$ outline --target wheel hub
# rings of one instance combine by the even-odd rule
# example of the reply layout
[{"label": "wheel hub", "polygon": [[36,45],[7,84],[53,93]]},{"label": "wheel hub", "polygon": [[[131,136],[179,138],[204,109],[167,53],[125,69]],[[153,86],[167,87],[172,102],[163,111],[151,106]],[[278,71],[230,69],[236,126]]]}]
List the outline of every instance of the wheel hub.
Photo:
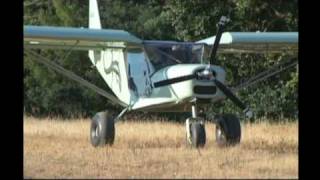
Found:
[{"label": "wheel hub", "polygon": [[216,135],[217,137],[216,138],[220,140],[225,140],[225,136],[220,127],[218,125],[216,131]]},{"label": "wheel hub", "polygon": [[92,136],[96,138],[97,137],[99,137],[100,130],[100,126],[98,125],[97,125],[92,132]]},{"label": "wheel hub", "polygon": [[190,119],[189,117],[186,121],[186,130],[187,140],[190,145],[192,143],[191,138],[190,123]]}]

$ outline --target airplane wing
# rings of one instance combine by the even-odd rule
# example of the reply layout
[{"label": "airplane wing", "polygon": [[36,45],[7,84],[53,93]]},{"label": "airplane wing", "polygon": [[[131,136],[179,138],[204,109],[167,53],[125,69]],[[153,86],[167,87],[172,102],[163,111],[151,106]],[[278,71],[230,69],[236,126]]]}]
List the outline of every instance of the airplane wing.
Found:
[{"label": "airplane wing", "polygon": [[[271,53],[282,52],[287,51],[294,52],[298,51],[298,32],[226,32],[222,34],[217,54],[218,53]],[[216,37],[214,36],[195,42],[198,43],[203,43],[212,46]]]},{"label": "airplane wing", "polygon": [[136,46],[142,44],[142,40],[127,32],[122,30],[104,29],[96,29],[80,28],[64,27],[42,26],[24,26],[24,47],[29,48],[49,48],[68,49],[72,48],[74,50],[101,50],[107,48],[121,48],[129,46]]},{"label": "airplane wing", "polygon": [[[127,32],[122,30],[102,29],[75,28],[69,27],[31,26],[24,26],[24,47],[30,49],[26,49],[26,53],[32,56],[37,61],[51,68],[65,76],[76,81],[81,84],[110,99],[112,101],[126,107],[130,99],[130,93],[127,87],[127,80],[121,81],[120,78],[127,79],[126,66],[124,59],[125,58],[123,48],[128,48],[133,47],[142,46],[142,40]],[[43,48],[58,49],[64,49],[69,50],[66,54],[72,50],[82,50],[89,51],[89,55],[90,59],[95,66],[102,77],[111,89],[114,94],[109,93],[89,82],[77,75],[65,69],[61,66],[31,51],[32,48],[43,49]],[[110,64],[109,70],[105,67]],[[117,68],[112,68],[115,63]],[[100,56],[102,52],[104,52],[104,56]],[[119,74],[124,75],[121,78]],[[107,56],[111,58],[103,58]],[[92,56],[90,56],[92,51]]]}]

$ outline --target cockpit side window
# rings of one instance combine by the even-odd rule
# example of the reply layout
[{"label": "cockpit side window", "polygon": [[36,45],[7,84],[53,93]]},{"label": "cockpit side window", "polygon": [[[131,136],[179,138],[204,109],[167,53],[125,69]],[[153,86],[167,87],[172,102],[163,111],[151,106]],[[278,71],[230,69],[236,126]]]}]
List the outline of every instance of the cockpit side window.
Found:
[{"label": "cockpit side window", "polygon": [[150,66],[148,58],[144,52],[143,49],[138,49],[132,50],[128,49],[127,54],[128,65],[129,83],[129,88],[136,93],[137,96],[148,96],[149,94],[149,89],[151,85],[150,74],[154,72],[153,67],[150,67]]}]

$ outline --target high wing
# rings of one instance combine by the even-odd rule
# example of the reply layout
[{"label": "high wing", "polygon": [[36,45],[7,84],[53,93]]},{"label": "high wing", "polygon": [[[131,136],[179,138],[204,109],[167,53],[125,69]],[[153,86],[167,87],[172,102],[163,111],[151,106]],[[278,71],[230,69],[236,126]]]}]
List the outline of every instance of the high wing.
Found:
[{"label": "high wing", "polygon": [[96,29],[80,28],[64,27],[42,26],[24,26],[24,46],[28,48],[48,48],[69,49],[71,48],[75,50],[102,50],[108,48],[123,48],[129,46],[136,46],[141,44],[142,40],[127,32],[122,30],[104,29]]},{"label": "high wing", "polygon": [[[65,49],[69,52],[75,50],[82,50],[89,51],[89,56],[91,61],[112,91],[120,101],[115,100],[115,98],[110,98],[114,101],[121,105],[126,106],[132,102],[132,98],[134,98],[128,86],[128,77],[126,55],[127,50],[133,48],[138,48],[142,46],[142,40],[127,32],[122,30],[104,29],[79,28],[67,27],[32,26],[24,26],[24,48],[36,48]],[[63,70],[61,73],[78,82],[92,89],[101,94],[100,91],[106,97],[112,97],[106,91],[102,92],[102,88],[98,88],[77,76],[73,75],[67,70]],[[55,65],[58,72],[63,68],[42,59],[41,63],[46,63],[51,68]]]},{"label": "high wing", "polygon": [[[275,53],[287,51],[294,52],[298,51],[298,32],[226,32],[222,34],[217,54],[218,53]],[[204,43],[210,46],[212,46],[216,37],[214,36],[195,42],[198,43]]]}]

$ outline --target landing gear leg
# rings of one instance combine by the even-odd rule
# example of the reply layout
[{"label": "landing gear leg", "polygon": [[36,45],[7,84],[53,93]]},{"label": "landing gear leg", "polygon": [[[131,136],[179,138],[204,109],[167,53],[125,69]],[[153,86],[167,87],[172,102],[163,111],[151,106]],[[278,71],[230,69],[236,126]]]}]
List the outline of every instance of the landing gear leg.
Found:
[{"label": "landing gear leg", "polygon": [[192,147],[196,147],[196,148],[205,146],[206,141],[206,137],[205,128],[203,120],[199,117],[197,117],[196,106],[195,104],[192,104],[192,117],[186,119],[186,134],[187,144],[191,145]]}]

